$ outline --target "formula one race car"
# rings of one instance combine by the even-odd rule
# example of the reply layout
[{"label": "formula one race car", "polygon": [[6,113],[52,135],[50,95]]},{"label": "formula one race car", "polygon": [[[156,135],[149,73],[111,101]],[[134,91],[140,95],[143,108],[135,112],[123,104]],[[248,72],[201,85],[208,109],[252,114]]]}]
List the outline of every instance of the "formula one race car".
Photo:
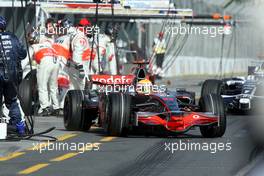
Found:
[{"label": "formula one race car", "polygon": [[67,130],[88,130],[95,119],[97,119],[98,124],[104,128],[109,135],[120,136],[126,135],[131,131],[137,129],[150,130],[168,134],[175,134],[184,133],[196,126],[199,127],[201,132],[204,137],[220,137],[224,135],[226,127],[226,116],[223,101],[220,95],[210,93],[203,96],[199,101],[199,105],[195,105],[193,99],[193,94],[186,91],[170,92],[162,87],[153,85],[153,81],[149,81],[149,77],[145,69],[140,65],[135,69],[133,74],[124,76],[118,75],[91,75],[92,85],[98,85],[98,88],[94,90],[75,90],[69,91],[66,97],[64,109],[64,124]]},{"label": "formula one race car", "polygon": [[[220,80],[216,80],[212,79],[210,80],[206,80],[203,85],[207,87],[211,90],[215,90],[214,93],[222,96],[223,97],[226,109],[229,110],[237,112],[246,112],[251,110],[255,108],[253,107],[252,106],[252,100],[255,96],[260,83],[264,80],[264,71],[260,68],[264,68],[264,64],[260,65],[262,66],[254,67],[254,71],[252,71],[252,67],[249,67],[250,72],[247,78],[243,77],[239,77],[227,78]],[[209,93],[205,91],[205,92],[201,95]],[[205,90],[207,89],[202,89]]]},{"label": "formula one race car", "polygon": [[251,79],[236,78],[233,78],[229,79],[224,79],[224,91],[222,96],[226,105],[227,105],[227,108],[234,111],[240,111],[245,112],[250,110],[251,108],[251,101],[252,97],[255,93],[257,82],[255,79],[249,78]]},{"label": "formula one race car", "polygon": [[[203,83],[203,87],[207,87],[214,90],[214,94],[221,95],[224,101],[226,111],[230,111],[237,112],[241,111],[241,112],[250,110],[251,106],[250,101],[251,94],[255,93],[254,92],[254,88],[256,84],[256,82],[252,80],[246,80],[242,78],[228,78],[221,80],[211,79],[207,80]],[[202,95],[207,94],[206,90],[205,92],[202,92]]]}]

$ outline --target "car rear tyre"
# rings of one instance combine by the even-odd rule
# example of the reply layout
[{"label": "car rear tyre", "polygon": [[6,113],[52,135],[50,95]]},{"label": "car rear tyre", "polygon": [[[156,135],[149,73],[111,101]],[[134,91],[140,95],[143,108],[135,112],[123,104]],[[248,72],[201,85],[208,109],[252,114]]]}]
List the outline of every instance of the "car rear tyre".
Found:
[{"label": "car rear tyre", "polygon": [[77,130],[83,131],[87,130],[90,128],[89,121],[88,123],[85,117],[83,117],[87,114],[83,112],[83,94],[81,90],[69,90],[65,98],[64,107],[64,125],[67,130],[74,131],[79,131]]},{"label": "car rear tyre", "polygon": [[224,134],[226,130],[226,114],[225,112],[223,100],[221,96],[220,95],[212,94],[208,94],[210,95],[206,95],[201,98],[199,103],[201,108],[202,112],[211,112],[215,115],[219,117],[219,121],[218,124],[214,124],[209,126],[204,126],[200,127],[200,130],[203,137],[209,138],[222,137]]},{"label": "car rear tyre", "polygon": [[107,127],[107,131],[109,135],[116,136],[126,136],[128,130],[130,117],[131,107],[131,99],[130,95],[121,93],[117,93],[119,94],[110,94],[108,97],[108,101],[106,106],[107,118],[107,123],[108,123]]},{"label": "car rear tyre", "polygon": [[89,111],[89,109],[84,109],[83,111],[82,118],[81,131],[89,131],[91,127],[93,124],[93,119],[95,119],[94,117],[96,116],[96,112]]}]

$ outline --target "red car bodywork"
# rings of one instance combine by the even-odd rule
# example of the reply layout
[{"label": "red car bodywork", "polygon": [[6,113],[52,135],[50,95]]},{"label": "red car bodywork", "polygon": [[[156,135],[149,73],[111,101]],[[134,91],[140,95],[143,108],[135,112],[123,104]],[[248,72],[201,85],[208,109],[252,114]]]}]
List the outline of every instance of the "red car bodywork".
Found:
[{"label": "red car bodywork", "polygon": [[197,126],[210,125],[208,124],[218,123],[218,117],[209,117],[208,115],[200,113],[192,112],[184,112],[183,114],[179,115],[171,115],[170,120],[168,120],[164,119],[159,116],[155,115],[146,117],[142,116],[138,116],[138,122],[142,123],[146,125],[159,125],[164,126],[167,130],[177,132],[185,131],[191,128],[192,127]]},{"label": "red car bodywork", "polygon": [[[166,104],[166,101],[170,100],[170,101],[176,103],[172,106],[178,106],[177,100],[176,99],[178,98],[172,97],[167,97],[167,95],[150,95],[152,98],[158,100],[164,108],[164,112],[158,113],[141,112],[137,113],[137,118],[138,124],[143,123],[141,124],[147,125],[162,126],[166,129],[173,132],[178,132],[178,133],[187,131],[191,128],[195,126],[202,126],[216,124],[219,122],[219,117],[210,112],[197,112],[187,111],[183,110],[178,107],[175,107],[171,108],[170,105]],[[167,116],[166,117],[162,116],[162,114]]]}]

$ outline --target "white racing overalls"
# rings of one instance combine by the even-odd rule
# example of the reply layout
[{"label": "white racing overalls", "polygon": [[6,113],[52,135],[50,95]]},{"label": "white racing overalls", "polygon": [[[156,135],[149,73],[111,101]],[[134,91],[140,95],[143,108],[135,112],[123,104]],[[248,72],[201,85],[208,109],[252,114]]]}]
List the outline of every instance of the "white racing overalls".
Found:
[{"label": "white racing overalls", "polygon": [[71,40],[71,39],[70,35],[65,35],[58,37],[55,41],[52,48],[55,50],[56,56],[59,62],[59,69],[58,80],[59,98],[60,108],[63,108],[64,104],[64,100],[67,92],[70,88],[72,89],[74,88],[70,81],[69,69],[67,66],[68,62],[71,58],[70,44]]},{"label": "white racing overalls", "polygon": [[43,40],[38,44],[34,44],[32,45],[33,51],[33,57],[35,60],[37,64],[37,80],[39,97],[40,105],[41,107],[39,112],[44,109],[50,107],[51,104],[54,110],[59,109],[58,92],[58,83],[57,81],[59,69],[59,63],[56,58],[54,49],[52,47],[52,40]]},{"label": "white racing overalls", "polygon": [[[77,30],[75,34],[72,37],[71,45],[72,51],[72,61],[78,65],[79,65],[79,71],[80,77],[87,78],[88,80],[88,75],[93,74],[96,72],[91,68],[90,70],[90,62],[94,59],[96,54],[96,50],[94,49],[91,60],[91,50],[88,39],[84,33],[78,30]],[[83,79],[82,84],[82,90],[84,87],[85,83],[85,79]]]},{"label": "white racing overalls", "polygon": [[97,42],[97,36],[95,35],[96,47],[100,48],[99,49],[99,53],[93,62],[94,62],[94,65],[97,66],[98,69],[98,56],[100,60],[100,70],[109,74],[116,75],[117,73],[117,65],[115,56],[114,43],[112,42],[111,41],[110,37],[104,34],[99,34],[98,38],[99,40],[99,42]]}]

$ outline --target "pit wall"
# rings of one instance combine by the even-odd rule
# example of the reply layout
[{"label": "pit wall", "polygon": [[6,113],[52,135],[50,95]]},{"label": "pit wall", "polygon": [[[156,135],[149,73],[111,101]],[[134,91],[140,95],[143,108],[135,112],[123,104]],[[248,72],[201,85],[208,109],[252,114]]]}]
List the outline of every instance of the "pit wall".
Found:
[{"label": "pit wall", "polygon": [[[165,67],[164,70],[167,77],[171,77],[194,76],[221,76],[223,77],[235,75],[246,75],[248,70],[248,66],[251,65],[253,60],[248,58],[242,58],[234,60],[234,59],[227,58],[223,58],[222,63],[222,74],[221,71],[221,67],[220,58],[214,58],[198,57],[178,56],[174,61],[168,69]],[[168,60],[163,63],[166,67],[167,62]]]}]

